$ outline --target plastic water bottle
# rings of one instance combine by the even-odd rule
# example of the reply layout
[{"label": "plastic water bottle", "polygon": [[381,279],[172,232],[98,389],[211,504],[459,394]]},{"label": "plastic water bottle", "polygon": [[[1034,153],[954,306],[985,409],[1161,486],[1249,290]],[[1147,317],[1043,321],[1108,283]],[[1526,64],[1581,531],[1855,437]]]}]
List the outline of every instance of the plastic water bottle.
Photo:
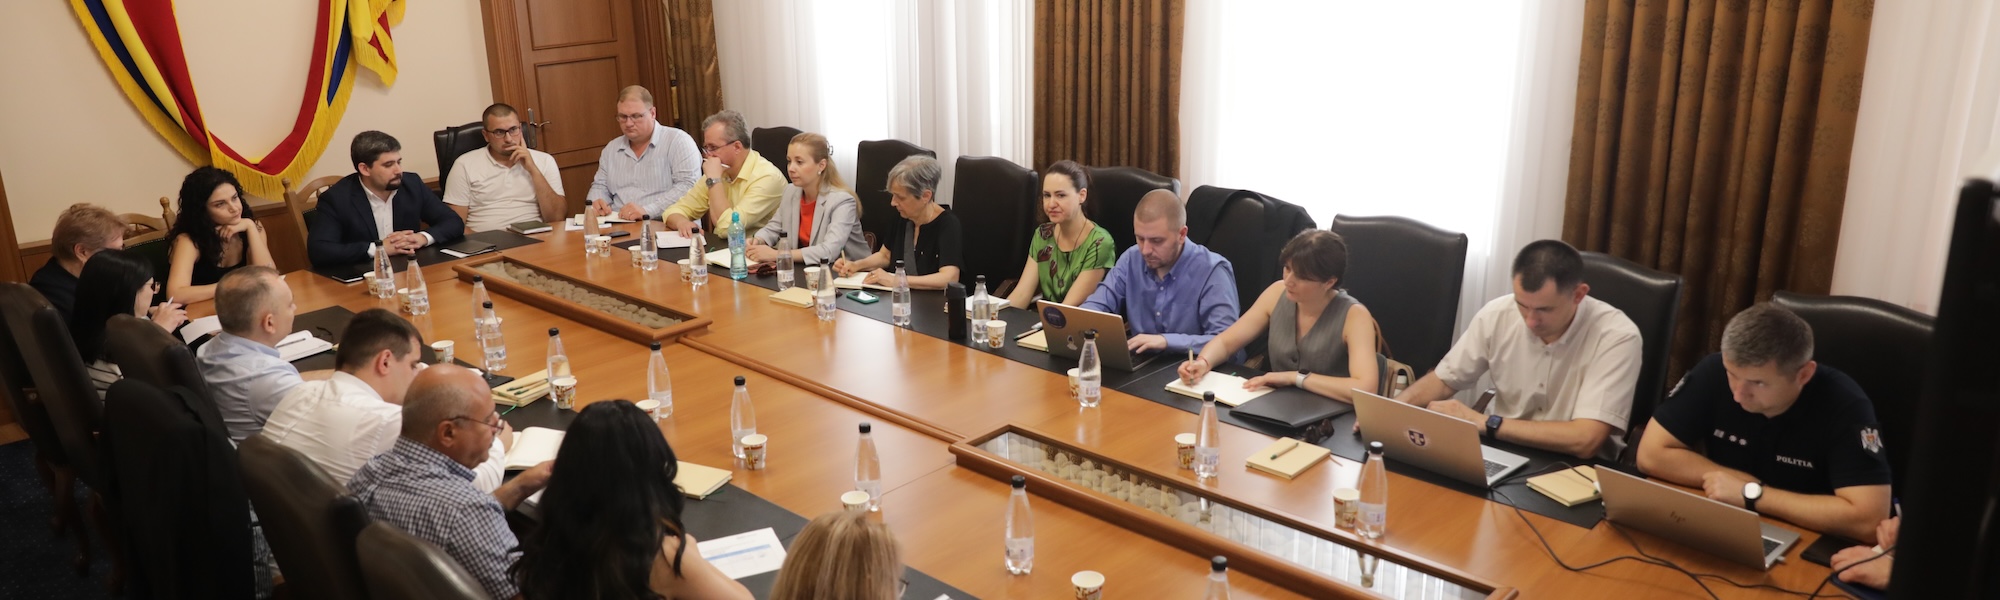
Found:
[{"label": "plastic water bottle", "polygon": [[741,459],[746,456],[741,441],[746,436],[756,434],[756,421],[755,412],[743,376],[736,376],[734,380],[734,390],[731,402],[730,417],[732,436],[732,452],[736,458]]},{"label": "plastic water bottle", "polygon": [[1220,458],[1219,439],[1219,421],[1215,394],[1211,392],[1204,392],[1200,411],[1196,445],[1194,469],[1198,478],[1203,480],[1214,478],[1218,475]]},{"label": "plastic water bottle", "polygon": [[1033,566],[1034,548],[1033,522],[1025,487],[1026,479],[1020,475],[1014,475],[1011,480],[1011,490],[1005,526],[1005,562],[1008,573],[1016,575],[1030,574]]},{"label": "plastic water bottle", "polygon": [[706,255],[706,239],[698,225],[692,231],[692,242],[689,248],[690,278],[691,285],[698,287],[706,285],[709,273]]},{"label": "plastic water bottle", "polygon": [[641,254],[641,263],[643,271],[648,272],[655,271],[658,267],[658,244],[654,228],[653,228],[651,215],[641,215],[641,238],[640,242]]},{"label": "plastic water bottle", "polygon": [[867,509],[871,512],[880,512],[881,487],[880,459],[872,435],[872,423],[862,422],[859,426],[859,437],[855,477],[856,489],[869,494]]},{"label": "plastic water bottle", "polygon": [[601,234],[600,225],[600,218],[587,209],[581,220],[586,243],[585,250],[586,257],[596,255],[596,245],[592,242]]},{"label": "plastic water bottle", "polygon": [[1096,342],[1097,334],[1094,329],[1084,332],[1084,343],[1079,360],[1079,382],[1077,394],[1079,403],[1086,408],[1099,406],[1101,398],[1102,368],[1101,361]]},{"label": "plastic water bottle", "polygon": [[1384,536],[1386,525],[1388,490],[1388,482],[1383,458],[1384,446],[1379,442],[1369,442],[1366,459],[1360,476],[1359,489],[1360,495],[1357,531],[1366,538],[1375,539]]},{"label": "plastic water bottle", "polygon": [[374,260],[374,270],[375,276],[373,294],[379,299],[387,299],[395,297],[395,284],[393,264],[389,256],[387,241],[385,238],[381,243],[377,245]]},{"label": "plastic water bottle", "polygon": [[819,267],[821,274],[818,286],[814,291],[816,316],[820,321],[827,322],[834,320],[836,307],[836,293],[832,275],[833,271],[829,262],[821,260]]},{"label": "plastic water bottle", "polygon": [[650,344],[651,354],[647,371],[647,381],[648,399],[659,402],[661,418],[670,417],[673,409],[673,396],[670,373],[662,351],[661,342],[655,341]]},{"label": "plastic water bottle", "polygon": [[987,323],[992,317],[989,310],[989,296],[984,275],[978,275],[976,279],[973,293],[969,300],[970,304],[970,321],[969,328],[970,338],[976,341],[986,340],[986,333]]},{"label": "plastic water bottle", "polygon": [[895,284],[892,293],[892,322],[894,326],[907,328],[911,326],[911,294],[903,261],[897,260],[894,266]]},{"label": "plastic water bottle", "polygon": [[407,262],[405,289],[407,289],[409,311],[412,316],[427,315],[430,306],[426,284],[418,261],[413,258]]},{"label": "plastic water bottle", "polygon": [[495,374],[507,369],[507,353],[501,328],[501,319],[494,310],[492,302],[488,301],[483,304],[485,335],[481,342],[484,360],[483,368],[487,374]]},{"label": "plastic water bottle", "polygon": [[791,242],[787,233],[779,232],[779,238],[778,251],[779,255],[776,262],[777,287],[779,291],[784,291],[793,287],[794,273]]},{"label": "plastic water bottle", "polygon": [[1216,556],[1211,559],[1211,572],[1208,578],[1208,585],[1205,600],[1228,600],[1230,596],[1230,590],[1227,578],[1227,559],[1223,556]]},{"label": "plastic water bottle", "polygon": [[735,280],[744,280],[748,274],[746,258],[746,244],[743,226],[740,217],[740,213],[732,211],[728,237],[730,254],[730,277]]},{"label": "plastic water bottle", "polygon": [[551,327],[548,331],[548,347],[545,365],[547,372],[547,377],[552,380],[559,377],[571,376],[572,372],[570,360],[567,356],[559,334],[559,328]]},{"label": "plastic water bottle", "polygon": [[472,280],[472,290],[471,295],[472,307],[471,314],[473,315],[475,336],[475,340],[483,340],[485,336],[485,328],[482,321],[486,315],[485,305],[491,301],[484,282],[483,275],[474,273]]}]

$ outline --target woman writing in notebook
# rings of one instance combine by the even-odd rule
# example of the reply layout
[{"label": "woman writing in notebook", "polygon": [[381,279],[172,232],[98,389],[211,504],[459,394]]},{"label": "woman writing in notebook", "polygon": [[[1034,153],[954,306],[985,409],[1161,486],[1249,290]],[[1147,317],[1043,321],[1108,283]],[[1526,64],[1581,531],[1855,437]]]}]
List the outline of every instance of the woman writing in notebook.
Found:
[{"label": "woman writing in notebook", "polygon": [[1190,384],[1199,382],[1219,361],[1225,360],[1263,334],[1269,333],[1269,373],[1248,379],[1245,389],[1292,386],[1317,394],[1352,403],[1352,390],[1376,392],[1379,385],[1376,324],[1367,309],[1339,287],[1347,265],[1347,247],[1339,235],[1330,231],[1313,229],[1299,233],[1281,250],[1282,279],[1267,288],[1241,318],[1203,347],[1200,353],[1179,367],[1180,378]]},{"label": "woman writing in notebook", "polygon": [[215,286],[226,273],[246,265],[274,266],[262,226],[255,221],[235,174],[213,167],[201,167],[186,175],[179,193],[178,211],[170,228],[171,242],[170,266],[166,284],[168,295],[182,304],[212,299],[215,293]]},{"label": "woman writing in notebook", "polygon": [[1091,221],[1084,213],[1090,178],[1084,167],[1070,160],[1061,160],[1049,166],[1044,177],[1042,207],[1048,221],[1038,227],[1032,235],[1029,255],[1017,285],[1008,297],[1008,304],[1016,308],[1030,309],[1036,297],[1073,306],[1080,305],[1097,287],[1117,259],[1115,243],[1107,230]]},{"label": "woman writing in notebook", "polygon": [[148,319],[169,333],[187,320],[181,304],[150,305],[159,287],[154,277],[153,269],[143,258],[129,250],[111,249],[93,254],[80,273],[75,304],[67,324],[72,340],[101,400],[109,386],[123,378],[120,368],[108,360],[105,349],[113,341],[106,338],[108,320],[118,314],[128,314]]},{"label": "woman writing in notebook", "polygon": [[863,257],[869,252],[860,222],[859,204],[830,159],[831,149],[824,135],[807,132],[793,137],[787,149],[787,171],[791,181],[785,188],[777,214],[749,242],[746,258],[757,263],[775,262],[779,256],[778,244],[781,235],[790,235],[793,261],[809,264],[835,260],[844,256]]},{"label": "woman writing in notebook", "polygon": [[891,204],[901,219],[879,251],[864,258],[855,259],[845,258],[834,262],[833,267],[838,276],[845,277],[861,272],[869,273],[863,283],[891,287],[895,286],[894,265],[897,260],[904,261],[910,289],[939,290],[958,280],[963,263],[961,226],[958,217],[935,202],[935,195],[943,171],[932,156],[916,155],[905,159],[892,168],[888,176]]},{"label": "woman writing in notebook", "polygon": [[531,600],[566,598],[645,598],[750,600],[748,589],[702,558],[681,520],[684,500],[674,482],[679,461],[650,415],[624,400],[595,402],[582,410],[568,429],[560,447],[540,503],[542,522],[521,544],[522,554],[512,571],[524,598]]}]

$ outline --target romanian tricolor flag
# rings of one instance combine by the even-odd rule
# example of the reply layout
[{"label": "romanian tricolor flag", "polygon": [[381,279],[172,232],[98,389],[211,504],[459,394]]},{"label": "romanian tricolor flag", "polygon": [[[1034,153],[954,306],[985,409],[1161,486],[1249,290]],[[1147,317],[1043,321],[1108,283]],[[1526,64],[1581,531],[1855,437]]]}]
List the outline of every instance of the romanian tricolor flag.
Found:
[{"label": "romanian tricolor flag", "polygon": [[69,0],[84,27],[115,80],[144,118],[174,147],[195,165],[212,165],[234,172],[251,194],[273,199],[283,197],[282,179],[300,180],[325,150],[345,110],[359,66],[376,73],[384,85],[393,85],[397,71],[390,26],[400,23],[404,13],[403,0],[320,0],[307,81],[292,128],[284,139],[262,156],[248,157],[216,137],[208,130],[190,77],[172,0]]}]

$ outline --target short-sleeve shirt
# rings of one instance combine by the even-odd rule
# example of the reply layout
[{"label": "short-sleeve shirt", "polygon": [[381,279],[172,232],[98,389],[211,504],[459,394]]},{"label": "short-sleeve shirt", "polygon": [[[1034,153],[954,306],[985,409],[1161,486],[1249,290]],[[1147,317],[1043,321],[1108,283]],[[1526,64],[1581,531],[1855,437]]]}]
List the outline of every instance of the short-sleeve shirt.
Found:
[{"label": "short-sleeve shirt", "polygon": [[[898,233],[884,244],[892,250],[892,260],[904,260],[907,274],[911,276],[921,276],[936,273],[946,266],[964,267],[962,251],[962,231],[960,222],[952,211],[948,209],[941,212],[938,217],[923,225],[919,226],[907,219],[898,218],[899,226],[892,230]],[[893,261],[889,268],[893,269]]]},{"label": "short-sleeve shirt", "polygon": [[1770,487],[1804,494],[1827,495],[1842,487],[1891,484],[1891,472],[1872,405],[1858,385],[1843,372],[1821,363],[1791,408],[1773,418],[1747,411],[1735,401],[1720,353],[1709,355],[1680,380],[1653,416],[1667,432],[1691,448],[1697,448],[1718,465],[1748,473]]},{"label": "short-sleeve shirt", "polygon": [[[504,165],[494,158],[488,148],[483,147],[460,155],[453,164],[443,199],[446,204],[467,207],[466,231],[470,232],[502,229],[511,224],[526,221],[542,221],[539,204],[528,165]],[[550,154],[530,149],[533,166],[558,195],[562,195],[562,184],[557,162]]]},{"label": "short-sleeve shirt", "polygon": [[508,571],[521,555],[517,539],[507,526],[505,510],[495,497],[474,487],[475,472],[417,441],[399,437],[387,452],[375,457],[357,471],[346,487],[373,517],[440,547],[481,584],[491,598],[513,598],[519,591]]},{"label": "short-sleeve shirt", "polygon": [[74,305],[75,294],[79,279],[61,266],[59,262],[52,258],[35,272],[29,282],[32,287],[41,293],[63,318],[64,322],[68,321]]},{"label": "short-sleeve shirt", "polygon": [[1597,453],[1599,458],[1614,460],[1625,444],[1620,433],[1626,430],[1642,358],[1641,334],[1631,320],[1616,308],[1596,298],[1585,297],[1566,332],[1553,343],[1545,344],[1528,329],[1512,294],[1492,300],[1478,312],[1466,330],[1433,372],[1453,390],[1473,389],[1483,375],[1490,374],[1499,394],[1488,408],[1489,412],[1510,419],[1544,421],[1597,420],[1615,429]]},{"label": "short-sleeve shirt", "polygon": [[1038,291],[1042,298],[1057,302],[1063,301],[1078,276],[1085,271],[1096,269],[1108,270],[1115,266],[1118,256],[1114,241],[1106,229],[1094,223],[1082,242],[1072,251],[1062,251],[1057,241],[1057,223],[1045,223],[1038,227],[1031,239],[1030,256],[1037,262],[1038,276]]}]

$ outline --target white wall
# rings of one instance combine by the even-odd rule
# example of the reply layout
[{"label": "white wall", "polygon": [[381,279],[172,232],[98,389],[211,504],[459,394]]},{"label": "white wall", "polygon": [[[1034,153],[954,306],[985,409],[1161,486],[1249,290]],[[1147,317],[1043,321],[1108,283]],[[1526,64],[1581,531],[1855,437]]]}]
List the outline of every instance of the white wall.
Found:
[{"label": "white wall", "polygon": [[[143,119],[115,83],[67,1],[7,2],[0,14],[0,74],[7,91],[0,94],[0,165],[17,237],[23,241],[46,239],[60,210],[75,202],[95,202],[118,212],[158,213],[158,197],[175,195],[181,178],[194,166],[178,154]],[[247,157],[260,156],[289,132],[304,85],[316,15],[315,1],[212,0],[177,3],[177,13],[193,81],[210,129]],[[443,126],[473,121],[492,99],[479,0],[423,0],[408,3],[404,21],[393,30],[401,74],[394,88],[384,88],[372,74],[360,74],[333,144],[315,163],[308,178],[352,172],[344,148],[355,133],[375,128],[401,140],[408,169],[430,178],[437,174],[430,133]]]}]

